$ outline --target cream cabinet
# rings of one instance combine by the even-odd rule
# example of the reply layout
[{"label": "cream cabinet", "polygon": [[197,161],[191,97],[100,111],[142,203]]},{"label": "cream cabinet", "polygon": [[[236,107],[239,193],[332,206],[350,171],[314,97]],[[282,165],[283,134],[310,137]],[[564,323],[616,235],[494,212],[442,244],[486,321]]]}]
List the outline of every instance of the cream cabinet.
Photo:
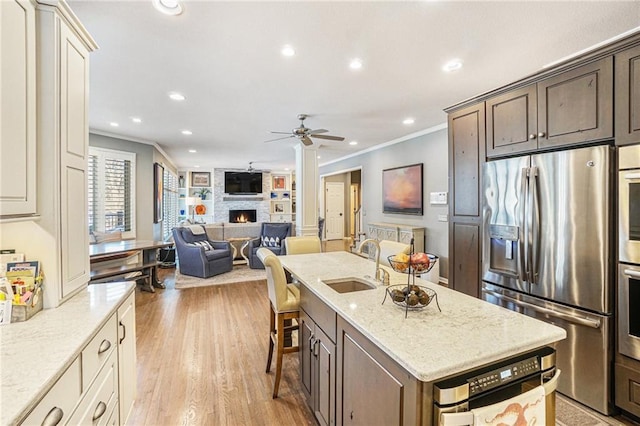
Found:
[{"label": "cream cabinet", "polygon": [[29,0],[8,0],[0,2],[0,91],[0,218],[10,216],[27,216],[36,214],[36,27],[35,4]]},{"label": "cream cabinet", "polygon": [[117,311],[118,321],[118,352],[119,374],[119,424],[123,425],[127,424],[132,411],[137,391],[136,380],[137,376],[136,369],[136,339],[135,316],[135,297],[133,292]]},{"label": "cream cabinet", "polygon": [[98,47],[65,3],[48,1],[37,5],[37,67],[38,107],[37,112],[38,134],[38,157],[41,161],[38,171],[38,211],[42,217],[39,225],[53,238],[55,246],[50,248],[55,264],[43,264],[47,280],[58,283],[58,301],[68,298],[89,281],[87,164],[88,160],[88,126],[89,52]]},{"label": "cream cabinet", "polygon": [[[49,388],[32,411],[17,424],[24,425],[47,424],[92,425],[125,425],[131,414],[136,393],[135,306],[135,291],[132,286],[131,292],[102,325],[92,336],[87,344],[76,350],[71,364],[61,375],[54,385]],[[102,293],[101,298],[109,297]]]}]

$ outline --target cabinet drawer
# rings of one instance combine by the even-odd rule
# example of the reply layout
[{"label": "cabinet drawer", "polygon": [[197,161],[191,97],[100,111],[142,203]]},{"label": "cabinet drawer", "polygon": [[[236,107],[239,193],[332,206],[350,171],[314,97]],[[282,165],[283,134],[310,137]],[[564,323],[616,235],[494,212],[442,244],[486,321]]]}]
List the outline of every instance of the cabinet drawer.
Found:
[{"label": "cabinet drawer", "polygon": [[87,389],[98,372],[109,356],[115,349],[117,345],[117,319],[115,313],[105,324],[102,328],[85,348],[82,352],[82,388],[84,392]]},{"label": "cabinet drawer", "polygon": [[104,366],[97,376],[95,381],[88,389],[82,401],[73,415],[69,422],[70,425],[106,425],[111,417],[111,414],[117,406],[118,373],[117,366],[117,351],[110,351],[110,354]]},{"label": "cabinet drawer", "polygon": [[303,285],[300,285],[300,306],[335,344],[336,341],[336,313],[334,311]]},{"label": "cabinet drawer", "polygon": [[[65,424],[79,400],[81,395],[81,363],[79,358],[76,359],[44,397],[29,415],[21,424],[25,425],[58,424]],[[52,420],[56,418],[59,419],[57,422]]]}]

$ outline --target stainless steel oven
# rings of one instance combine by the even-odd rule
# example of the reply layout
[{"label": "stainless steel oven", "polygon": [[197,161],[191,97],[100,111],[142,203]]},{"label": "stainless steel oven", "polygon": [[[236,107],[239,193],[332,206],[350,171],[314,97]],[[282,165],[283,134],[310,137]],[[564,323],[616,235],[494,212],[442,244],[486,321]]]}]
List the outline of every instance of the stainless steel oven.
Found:
[{"label": "stainless steel oven", "polygon": [[620,263],[618,269],[618,349],[621,354],[640,360],[640,265],[635,266]]},{"label": "stainless steel oven", "polygon": [[619,242],[619,262],[631,263],[640,265],[640,145],[635,145],[619,148],[619,177],[618,181],[619,185],[618,192]]},{"label": "stainless steel oven", "polygon": [[[496,363],[486,367],[466,372],[444,380],[434,384],[433,393],[434,404],[433,408],[434,418],[433,424],[439,426],[477,424],[475,419],[479,416],[497,417],[510,415],[517,408],[524,417],[530,420],[536,417],[536,424],[554,424],[555,414],[555,391],[560,372],[555,365],[555,350],[549,346]],[[526,411],[536,405],[538,410],[537,414],[533,409]]]}]

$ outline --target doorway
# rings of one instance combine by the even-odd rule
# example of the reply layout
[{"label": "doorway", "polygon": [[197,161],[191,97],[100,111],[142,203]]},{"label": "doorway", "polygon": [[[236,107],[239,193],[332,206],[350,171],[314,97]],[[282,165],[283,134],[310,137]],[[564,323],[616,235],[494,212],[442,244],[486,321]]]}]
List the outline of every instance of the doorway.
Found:
[{"label": "doorway", "polygon": [[331,240],[342,239],[344,236],[344,210],[345,206],[344,191],[344,182],[325,182],[325,190],[326,214],[325,219],[326,239]]}]

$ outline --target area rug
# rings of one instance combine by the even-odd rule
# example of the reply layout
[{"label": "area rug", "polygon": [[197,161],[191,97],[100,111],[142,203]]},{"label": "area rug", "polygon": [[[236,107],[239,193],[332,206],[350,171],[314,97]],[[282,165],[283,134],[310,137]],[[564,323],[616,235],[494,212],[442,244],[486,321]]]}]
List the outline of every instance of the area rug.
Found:
[{"label": "area rug", "polygon": [[261,280],[266,280],[266,271],[262,269],[252,269],[245,265],[233,266],[233,269],[229,272],[218,275],[208,278],[199,278],[180,274],[176,269],[175,278],[175,288],[179,289],[217,285],[248,282],[253,282]]},{"label": "area rug", "polygon": [[623,426],[624,424],[614,418],[603,416],[596,412],[591,410],[572,400],[556,393],[556,426]]}]

